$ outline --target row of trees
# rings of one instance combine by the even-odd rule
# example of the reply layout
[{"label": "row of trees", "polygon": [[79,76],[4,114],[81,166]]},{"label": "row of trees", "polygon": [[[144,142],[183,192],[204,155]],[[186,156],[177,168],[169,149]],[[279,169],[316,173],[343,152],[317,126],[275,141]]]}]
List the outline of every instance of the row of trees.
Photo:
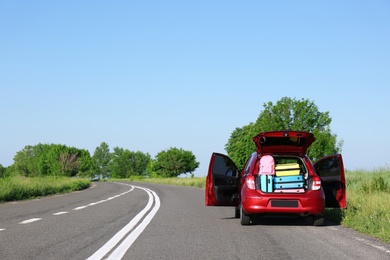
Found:
[{"label": "row of trees", "polygon": [[171,177],[176,177],[182,174],[192,173],[199,165],[193,153],[182,149],[174,148],[158,153],[155,159],[151,158],[150,154],[116,147],[111,152],[107,143],[103,142],[95,149],[93,156],[91,156],[88,150],[57,144],[40,144],[33,146],[26,146],[14,156],[14,164],[6,168],[0,165],[0,177],[4,177],[18,175],[29,177],[46,176],[56,176],[102,178],[128,178],[132,176]]}]

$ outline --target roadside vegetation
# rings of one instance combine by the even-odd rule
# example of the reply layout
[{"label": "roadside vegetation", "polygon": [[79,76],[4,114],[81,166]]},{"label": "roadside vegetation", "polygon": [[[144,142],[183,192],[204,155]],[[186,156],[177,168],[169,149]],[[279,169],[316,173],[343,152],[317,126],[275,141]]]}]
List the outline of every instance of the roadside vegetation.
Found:
[{"label": "roadside vegetation", "polygon": [[192,173],[199,165],[191,151],[175,148],[162,151],[154,159],[147,153],[130,151],[116,146],[111,153],[107,143],[102,142],[91,157],[89,151],[59,144],[46,144],[28,145],[14,155],[14,163],[8,167],[3,167],[0,163],[0,202],[29,199],[55,194],[64,193],[88,188],[92,180],[108,179],[143,178],[169,178],[176,177],[182,174]]},{"label": "roadside vegetation", "polygon": [[23,200],[36,198],[49,195],[65,193],[88,188],[90,186],[90,182],[88,179],[80,178],[74,178],[54,176],[40,177],[36,177],[32,178],[30,177],[17,176],[10,178],[0,178],[0,202]]},{"label": "roadside vegetation", "polygon": [[386,167],[367,172],[369,171],[346,171],[347,197],[347,209],[327,209],[325,217],[335,222],[354,229],[363,233],[383,240],[390,243],[390,167]]}]

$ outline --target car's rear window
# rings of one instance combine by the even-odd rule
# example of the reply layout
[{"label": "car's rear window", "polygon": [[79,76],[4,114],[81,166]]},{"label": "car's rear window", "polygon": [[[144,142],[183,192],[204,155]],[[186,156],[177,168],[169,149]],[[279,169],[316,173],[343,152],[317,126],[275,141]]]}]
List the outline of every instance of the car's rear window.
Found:
[{"label": "car's rear window", "polygon": [[292,146],[301,147],[305,145],[307,141],[307,139],[302,137],[267,137],[260,141],[262,146],[264,147],[269,146]]}]

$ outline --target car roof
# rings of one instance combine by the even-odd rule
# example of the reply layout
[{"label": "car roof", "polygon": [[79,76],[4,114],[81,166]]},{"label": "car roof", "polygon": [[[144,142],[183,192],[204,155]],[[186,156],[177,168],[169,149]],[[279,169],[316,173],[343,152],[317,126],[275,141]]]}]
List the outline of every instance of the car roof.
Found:
[{"label": "car roof", "polygon": [[315,137],[312,133],[301,131],[284,130],[282,131],[278,131],[262,132],[254,137],[253,140],[255,142],[258,154],[266,154],[289,153],[306,154],[307,150],[311,144],[315,141]]}]

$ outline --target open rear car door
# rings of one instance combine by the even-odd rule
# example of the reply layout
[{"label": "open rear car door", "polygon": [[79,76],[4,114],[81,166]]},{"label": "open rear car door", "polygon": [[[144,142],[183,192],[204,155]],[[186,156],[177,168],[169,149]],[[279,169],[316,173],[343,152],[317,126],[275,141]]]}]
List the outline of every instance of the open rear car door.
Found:
[{"label": "open rear car door", "polygon": [[346,208],[346,184],[345,180],[344,167],[342,157],[340,154],[335,154],[337,155],[328,156],[321,159],[316,162],[314,166],[316,173],[320,176],[323,189],[324,189],[326,202],[326,207],[333,208]]},{"label": "open rear car door", "polygon": [[237,167],[230,158],[225,155],[217,153],[213,153],[210,161],[207,178],[206,177],[205,200],[205,204],[208,206],[234,206],[238,204],[238,201],[232,198],[237,197],[238,192],[239,180],[239,172]]}]

